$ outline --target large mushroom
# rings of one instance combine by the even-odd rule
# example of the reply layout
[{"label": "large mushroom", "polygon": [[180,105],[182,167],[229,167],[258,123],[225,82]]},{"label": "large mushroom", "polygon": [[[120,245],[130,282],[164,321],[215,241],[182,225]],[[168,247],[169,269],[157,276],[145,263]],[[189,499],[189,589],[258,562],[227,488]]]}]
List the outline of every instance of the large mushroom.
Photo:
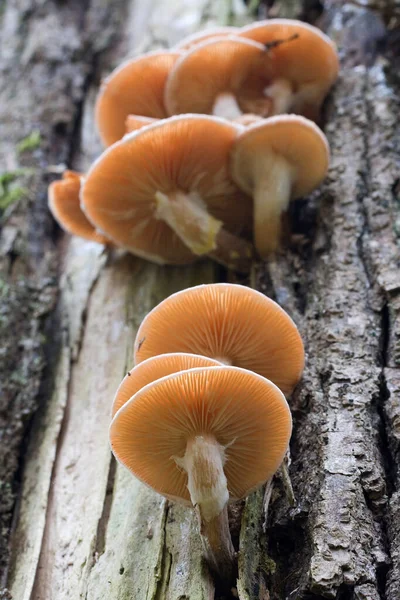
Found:
[{"label": "large mushroom", "polygon": [[102,244],[107,244],[111,241],[96,230],[87,218],[81,209],[79,196],[81,187],[81,183],[83,175],[74,171],[66,170],[63,174],[62,179],[53,182],[49,185],[48,194],[48,206],[53,216],[60,226],[68,233]]},{"label": "large mushroom", "polygon": [[240,127],[214,117],[193,115],[184,115],[160,121],[129,134],[111,147],[96,161],[87,174],[81,196],[83,209],[91,222],[119,245],[138,255],[160,263],[184,264],[200,256],[208,255],[228,266],[245,271],[249,269],[251,258],[251,245],[237,236],[251,223],[252,209],[250,201],[231,180],[228,167],[230,151]]},{"label": "large mushroom", "polygon": [[180,54],[180,52],[152,52],[127,61],[112,72],[103,82],[96,101],[95,116],[100,135],[105,146],[109,146],[123,137],[125,133],[125,121],[129,114],[140,115],[155,118],[165,118],[167,114],[164,105],[164,93],[165,83],[170,72]]},{"label": "large mushroom", "polygon": [[[238,31],[237,35],[264,45],[269,51],[275,66],[275,75],[264,91],[265,96],[271,99],[271,106],[270,115],[275,115],[290,112],[298,113],[314,120],[318,120],[320,108],[326,95],[338,76],[339,64],[338,56],[334,43],[318,29],[304,22],[287,19],[272,19],[250,24]],[[291,40],[290,43],[281,43],[283,40]]]},{"label": "large mushroom", "polygon": [[230,536],[227,514],[228,500],[242,498],[272,477],[284,458],[291,434],[291,417],[289,408],[283,394],[273,383],[254,373],[236,367],[220,366],[197,368],[170,375],[146,386],[121,407],[114,417],[110,429],[110,439],[113,452],[118,460],[143,482],[159,493],[176,501],[194,506],[198,515],[203,542],[210,565],[227,585],[232,581],[234,572],[234,550]]},{"label": "large mushroom", "polygon": [[262,44],[239,37],[230,36],[204,42],[196,46],[177,60],[169,75],[165,89],[165,105],[169,114],[193,113],[211,114],[232,120],[246,113],[252,113],[267,117],[271,111],[271,99],[264,96],[264,89],[269,86],[275,73],[273,59],[266,51]]},{"label": "large mushroom", "polygon": [[188,352],[210,357],[222,363],[236,366],[251,370],[273,381],[285,394],[289,394],[300,379],[304,365],[304,349],[298,329],[287,313],[276,303],[259,292],[244,286],[234,284],[221,283],[196,286],[176,293],[165,299],[146,316],[137,333],[135,344],[135,365],[153,356],[170,352]]},{"label": "large mushroom", "polygon": [[251,125],[239,134],[231,153],[231,174],[238,186],[248,194],[254,196],[254,239],[256,248],[261,257],[266,257],[278,247],[281,228],[281,215],[287,208],[290,200],[306,195],[316,188],[323,180],[327,172],[329,164],[329,146],[324,134],[313,122],[298,115],[280,115]]}]

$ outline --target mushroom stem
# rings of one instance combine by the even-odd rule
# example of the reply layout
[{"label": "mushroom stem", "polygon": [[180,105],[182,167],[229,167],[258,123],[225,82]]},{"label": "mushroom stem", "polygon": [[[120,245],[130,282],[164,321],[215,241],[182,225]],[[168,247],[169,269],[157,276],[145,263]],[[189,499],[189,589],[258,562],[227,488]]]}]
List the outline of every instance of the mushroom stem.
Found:
[{"label": "mushroom stem", "polygon": [[225,449],[217,441],[213,435],[197,436],[188,440],[184,458],[175,458],[178,465],[185,469],[188,475],[188,488],[192,503],[196,508],[200,525],[200,532],[207,559],[211,567],[218,575],[222,581],[229,583],[234,575],[234,550],[229,530],[227,507],[229,496],[226,479],[223,468],[225,461]]},{"label": "mushroom stem", "polygon": [[156,218],[164,220],[175,232],[185,245],[196,255],[208,255],[219,263],[240,272],[249,272],[253,253],[252,246],[244,240],[225,230],[222,221],[215,218],[209,213],[205,204],[198,193],[194,192],[186,193],[177,191],[167,195],[161,192],[155,194],[156,206]]},{"label": "mushroom stem", "polygon": [[292,188],[292,170],[288,162],[283,158],[271,152],[270,154],[259,159],[255,158],[255,168],[254,211],[254,238],[256,248],[261,257],[266,257],[277,248],[279,242],[281,227],[281,215],[287,208],[290,200]]},{"label": "mushroom stem", "polygon": [[217,96],[213,105],[212,114],[215,116],[224,118],[228,120],[234,120],[241,116],[243,112],[240,108],[237,101],[235,97],[232,93],[222,93]]},{"label": "mushroom stem", "polygon": [[272,100],[272,108],[270,116],[282,114],[289,112],[293,102],[293,90],[289,80],[281,78],[273,81],[272,84],[264,89],[264,95]]}]

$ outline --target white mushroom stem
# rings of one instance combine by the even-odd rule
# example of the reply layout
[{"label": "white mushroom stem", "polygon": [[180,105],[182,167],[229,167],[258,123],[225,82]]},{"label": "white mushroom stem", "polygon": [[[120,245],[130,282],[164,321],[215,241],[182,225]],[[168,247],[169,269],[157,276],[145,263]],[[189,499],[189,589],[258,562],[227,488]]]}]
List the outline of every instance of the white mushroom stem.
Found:
[{"label": "white mushroom stem", "polygon": [[226,478],[223,469],[225,461],[225,450],[212,435],[196,436],[188,441],[184,458],[175,458],[177,464],[188,473],[188,488],[192,503],[195,507],[199,518],[200,532],[208,561],[212,569],[218,574],[222,581],[229,583],[234,575],[234,550],[230,535],[227,510],[227,504],[229,497]]},{"label": "white mushroom stem", "polygon": [[272,106],[271,115],[277,115],[287,113],[291,109],[293,101],[293,90],[289,80],[280,78],[273,81],[273,83],[264,89],[264,96],[272,100]]},{"label": "white mushroom stem", "polygon": [[281,229],[281,215],[287,209],[291,196],[294,171],[287,160],[272,152],[267,155],[254,155],[254,189],[253,193],[254,201],[254,239],[256,248],[261,257],[266,257],[278,247]]},{"label": "white mushroom stem", "polygon": [[155,195],[156,206],[155,217],[167,223],[187,247],[195,254],[200,256],[207,255],[225,266],[241,272],[246,272],[250,269],[252,254],[252,246],[245,241],[225,230],[221,221],[215,218],[209,213],[206,205],[198,193],[194,192],[188,193],[176,191],[167,195],[159,191]]},{"label": "white mushroom stem", "polygon": [[222,93],[217,96],[214,103],[212,113],[215,116],[224,118],[228,120],[234,120],[241,116],[243,112],[240,108],[237,101],[235,97],[232,93]]}]

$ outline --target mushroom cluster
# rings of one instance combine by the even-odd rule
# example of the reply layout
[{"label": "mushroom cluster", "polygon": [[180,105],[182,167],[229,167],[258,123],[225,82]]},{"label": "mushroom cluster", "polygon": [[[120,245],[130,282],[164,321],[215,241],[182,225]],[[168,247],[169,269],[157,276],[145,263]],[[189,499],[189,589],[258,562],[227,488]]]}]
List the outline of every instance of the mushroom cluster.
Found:
[{"label": "mushroom cluster", "polygon": [[210,256],[218,262],[237,271],[248,272],[255,252],[266,258],[279,244],[282,213],[287,209],[289,201],[309,193],[322,182],[329,164],[329,148],[326,138],[316,124],[323,101],[338,74],[338,58],[333,43],[315,27],[294,20],[272,19],[242,28],[225,27],[190,36],[170,51],[152,52],[125,62],[103,82],[97,99],[95,113],[97,127],[106,150],[83,177],[75,180],[74,192],[69,179],[51,186],[48,203],[56,219],[66,230],[105,243],[109,241],[139,256],[160,264],[187,264],[203,256]]},{"label": "mushroom cluster", "polygon": [[291,414],[285,396],[291,393],[301,376],[304,363],[304,351],[301,338],[295,324],[280,306],[259,292],[241,285],[220,283],[204,285],[186,289],[165,299],[146,316],[138,330],[135,345],[135,366],[124,379],[118,389],[113,403],[110,436],[112,450],[117,459],[140,480],[165,497],[195,507],[206,557],[212,570],[224,581],[231,582],[234,574],[234,550],[229,531],[227,507],[229,501],[243,498],[271,478],[279,467],[287,450],[291,433]]}]

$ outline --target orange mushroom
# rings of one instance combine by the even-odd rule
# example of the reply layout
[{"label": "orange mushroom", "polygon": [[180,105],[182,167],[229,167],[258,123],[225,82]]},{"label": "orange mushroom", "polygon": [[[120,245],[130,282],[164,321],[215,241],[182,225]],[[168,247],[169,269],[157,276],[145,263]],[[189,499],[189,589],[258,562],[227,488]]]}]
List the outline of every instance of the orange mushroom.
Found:
[{"label": "orange mushroom", "polygon": [[95,119],[103,142],[107,147],[122,138],[125,133],[125,121],[128,115],[133,114],[156,118],[163,118],[167,116],[163,101],[164,89],[166,80],[172,67],[181,54],[177,52],[166,52],[149,53],[124,63],[110,74],[102,84],[97,100],[95,110]]},{"label": "orange mushroom", "polygon": [[158,121],[158,119],[137,115],[128,115],[125,122],[126,133],[130,133],[136,131],[141,128],[154,123]]},{"label": "orange mushroom", "polygon": [[265,97],[264,90],[271,82],[275,72],[272,58],[266,53],[263,45],[253,41],[231,36],[201,43],[180,57],[172,68],[165,87],[165,105],[169,114],[193,113],[212,114],[232,120],[247,112],[267,117],[271,110],[271,99]]},{"label": "orange mushroom", "polygon": [[219,362],[251,370],[273,381],[285,394],[289,394],[300,379],[304,365],[304,349],[300,335],[295,324],[285,311],[276,303],[259,292],[247,287],[234,284],[221,283],[196,286],[176,293],[168,297],[152,310],[144,319],[137,333],[135,344],[135,365],[153,356],[169,352],[189,352],[211,357]]},{"label": "orange mushroom", "polygon": [[200,523],[200,530],[209,563],[226,584],[233,579],[234,550],[230,536],[227,514],[227,502],[231,499],[243,498],[270,478],[281,464],[288,446],[291,433],[291,414],[283,394],[273,383],[254,373],[236,367],[221,366],[197,368],[179,372],[147,385],[121,407],[113,419],[110,429],[110,439],[113,452],[117,459],[139,479],[159,493],[176,501],[195,506]]},{"label": "orange mushroom", "polygon": [[150,383],[168,375],[181,371],[199,367],[221,366],[219,362],[208,358],[193,354],[181,353],[172,353],[152,357],[136,366],[125,376],[118,389],[114,398],[112,409],[112,417],[114,417],[117,411],[133,396],[141,389]]},{"label": "orange mushroom", "polygon": [[[271,19],[249,25],[241,29],[236,35],[265,45],[273,58],[275,66],[275,75],[273,79],[263,92],[272,102],[270,115],[292,112],[298,113],[314,120],[318,120],[320,108],[326,95],[338,76],[339,64],[338,56],[334,43],[317,28],[303,22],[287,19]],[[291,40],[290,44],[279,43],[283,40]]]},{"label": "orange mushroom", "polygon": [[197,32],[186,37],[180,42],[174,46],[174,50],[187,51],[193,47],[207,40],[213,39],[213,38],[231,35],[236,35],[240,31],[237,27],[231,26],[225,26],[216,28],[208,29],[203,31]]},{"label": "orange mushroom", "polygon": [[82,206],[89,219],[119,245],[138,255],[159,263],[183,264],[195,260],[196,256],[208,255],[233,268],[245,271],[249,269],[252,249],[250,244],[237,237],[251,221],[251,202],[231,181],[228,170],[229,153],[240,127],[214,117],[191,115],[186,115],[160,121],[129,134],[106,151],[89,170],[82,191]]},{"label": "orange mushroom", "polygon": [[49,185],[48,194],[48,206],[54,218],[62,228],[69,233],[101,244],[107,244],[111,241],[96,230],[86,217],[81,208],[79,196],[81,187],[81,181],[83,176],[79,173],[68,170],[63,173],[63,180],[54,181]]},{"label": "orange mushroom", "polygon": [[254,197],[254,238],[256,248],[261,257],[266,257],[277,248],[281,230],[281,215],[287,208],[290,200],[306,195],[316,188],[323,180],[327,172],[329,164],[329,145],[323,133],[313,122],[298,115],[280,115],[251,125],[239,134],[231,153],[231,174],[238,186],[245,192]]}]

